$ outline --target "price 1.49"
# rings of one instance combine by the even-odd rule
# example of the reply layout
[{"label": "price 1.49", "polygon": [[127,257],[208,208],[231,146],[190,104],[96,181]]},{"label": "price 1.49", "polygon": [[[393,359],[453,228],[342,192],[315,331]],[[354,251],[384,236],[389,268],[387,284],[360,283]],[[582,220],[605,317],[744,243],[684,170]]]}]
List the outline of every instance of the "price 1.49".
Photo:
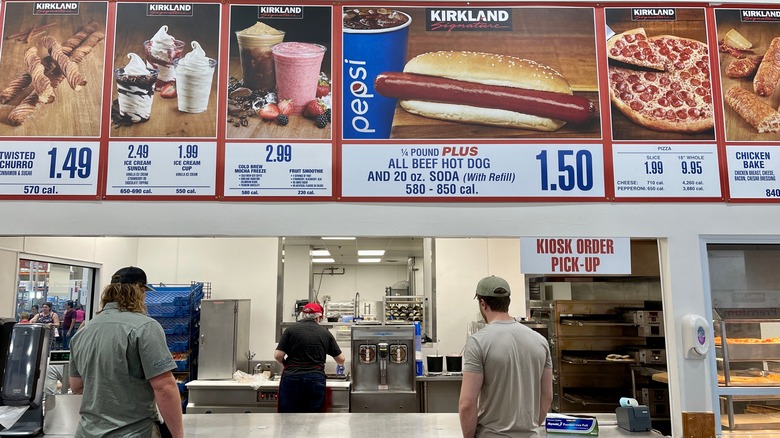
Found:
[{"label": "price 1.49", "polygon": [[590,150],[566,150],[562,149],[557,151],[557,182],[550,182],[548,162],[548,150],[542,150],[535,158],[540,162],[541,180],[541,191],[553,191],[557,190],[570,191],[576,189],[584,192],[592,190],[594,184],[593,171],[593,158]]},{"label": "price 1.49", "polygon": [[91,172],[92,154],[92,150],[87,147],[78,148],[74,147],[67,148],[63,162],[59,165],[57,158],[59,150],[55,147],[48,151],[50,158],[50,167],[49,178],[58,179],[63,177],[63,173],[67,173],[70,179],[78,178],[83,179],[89,178]]}]

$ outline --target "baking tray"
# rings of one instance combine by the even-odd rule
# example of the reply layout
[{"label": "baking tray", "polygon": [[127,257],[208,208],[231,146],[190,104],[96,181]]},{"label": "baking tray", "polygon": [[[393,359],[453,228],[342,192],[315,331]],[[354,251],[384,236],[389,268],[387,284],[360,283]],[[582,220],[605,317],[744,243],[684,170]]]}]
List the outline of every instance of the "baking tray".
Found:
[{"label": "baking tray", "polygon": [[[756,361],[771,360],[780,360],[780,344],[763,344],[759,343],[747,344],[738,344],[728,343],[728,360],[752,360]],[[723,357],[723,346],[716,346],[717,348],[718,357]]]}]

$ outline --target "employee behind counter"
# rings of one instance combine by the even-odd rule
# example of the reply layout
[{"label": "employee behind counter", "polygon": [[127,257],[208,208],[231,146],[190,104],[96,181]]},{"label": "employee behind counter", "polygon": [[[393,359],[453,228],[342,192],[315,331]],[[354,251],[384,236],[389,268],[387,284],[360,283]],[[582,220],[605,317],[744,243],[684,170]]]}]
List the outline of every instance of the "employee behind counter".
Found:
[{"label": "employee behind counter", "polygon": [[339,365],[344,365],[345,357],[332,334],[318,323],[323,319],[323,307],[316,303],[305,305],[301,313],[301,320],[284,331],[273,356],[284,368],[279,388],[278,412],[321,412],[325,400],[326,388],[326,376],[324,369],[327,354],[332,356]]}]

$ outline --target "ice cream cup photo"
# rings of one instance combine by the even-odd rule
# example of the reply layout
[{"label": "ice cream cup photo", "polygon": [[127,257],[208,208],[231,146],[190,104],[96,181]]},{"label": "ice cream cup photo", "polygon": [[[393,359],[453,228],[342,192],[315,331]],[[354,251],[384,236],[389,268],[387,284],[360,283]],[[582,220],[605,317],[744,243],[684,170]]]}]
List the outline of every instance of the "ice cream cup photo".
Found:
[{"label": "ice cream cup photo", "polygon": [[115,69],[114,74],[117,86],[119,111],[121,116],[130,120],[134,123],[145,122],[150,118],[154,92],[154,86],[158,77],[158,70],[147,68],[143,60],[136,53],[130,53],[126,56],[131,59],[125,67]]},{"label": "ice cream cup photo", "polygon": [[176,39],[167,33],[168,29],[168,25],[163,25],[154,36],[152,39],[144,41],[144,46],[146,61],[154,68],[159,70],[159,74],[155,86],[155,90],[158,91],[166,84],[175,81],[175,74],[173,64],[174,60],[181,57],[185,43]]},{"label": "ice cream cup photo", "polygon": [[279,100],[288,99],[293,101],[293,114],[300,114],[303,110],[307,103],[315,99],[322,61],[327,47],[318,44],[298,42],[283,42],[273,46],[272,50],[274,58],[277,94]]},{"label": "ice cream cup photo", "polygon": [[235,32],[239,49],[239,55],[243,74],[244,86],[253,90],[272,91],[275,85],[274,59],[271,49],[273,45],[280,43],[284,40],[285,33],[260,22],[251,27]]},{"label": "ice cream cup photo", "polygon": [[174,60],[178,106],[178,111],[190,113],[200,113],[206,111],[210,97],[212,80],[217,62],[213,58],[208,58],[198,42],[194,40],[191,44],[192,50],[183,57]]},{"label": "ice cream cup photo", "polygon": [[350,139],[389,138],[397,100],[379,95],[374,91],[374,80],[378,74],[389,71],[398,72],[402,71],[406,60],[408,33],[411,17],[403,12],[385,9],[367,10],[346,8],[343,17],[343,138]]}]

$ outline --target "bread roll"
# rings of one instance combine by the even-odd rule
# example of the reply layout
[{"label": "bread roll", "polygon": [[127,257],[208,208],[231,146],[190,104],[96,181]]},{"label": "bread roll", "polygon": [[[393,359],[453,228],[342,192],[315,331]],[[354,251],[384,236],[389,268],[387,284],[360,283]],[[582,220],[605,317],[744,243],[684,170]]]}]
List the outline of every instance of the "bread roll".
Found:
[{"label": "bread roll", "polygon": [[780,37],[776,37],[771,42],[768,49],[761,62],[754,78],[754,90],[758,95],[765,96],[770,96],[774,91],[780,78]]},{"label": "bread roll", "polygon": [[[499,86],[554,92],[573,95],[570,85],[562,75],[551,67],[540,64],[534,61],[510,56],[477,52],[440,51],[424,53],[413,58],[405,65],[404,72],[445,78],[462,81]],[[403,100],[399,102],[403,109],[416,115],[443,120],[546,131],[554,131],[561,128],[566,122],[506,110],[418,100]]]}]

